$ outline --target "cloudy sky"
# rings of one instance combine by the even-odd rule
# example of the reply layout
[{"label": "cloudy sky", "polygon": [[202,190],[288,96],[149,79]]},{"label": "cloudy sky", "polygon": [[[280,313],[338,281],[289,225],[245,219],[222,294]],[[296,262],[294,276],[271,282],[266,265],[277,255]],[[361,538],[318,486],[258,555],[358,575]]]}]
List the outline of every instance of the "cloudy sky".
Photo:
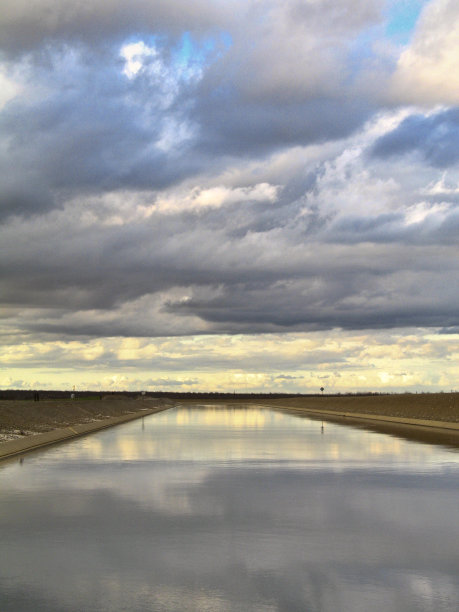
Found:
[{"label": "cloudy sky", "polygon": [[1,325],[0,386],[4,388],[72,388],[316,392],[322,385],[329,391],[400,390],[449,390],[457,387],[459,348],[458,276],[459,186],[459,5],[456,0],[138,0],[127,3],[119,0],[3,0],[0,18],[0,160]]}]

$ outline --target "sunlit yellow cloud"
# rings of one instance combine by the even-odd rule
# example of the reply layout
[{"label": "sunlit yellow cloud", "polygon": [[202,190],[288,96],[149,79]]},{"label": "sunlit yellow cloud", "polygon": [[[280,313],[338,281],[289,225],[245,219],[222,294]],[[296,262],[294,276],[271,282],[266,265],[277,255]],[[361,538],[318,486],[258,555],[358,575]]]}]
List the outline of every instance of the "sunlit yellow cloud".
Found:
[{"label": "sunlit yellow cloud", "polygon": [[317,392],[322,385],[329,392],[392,390],[449,390],[455,388],[459,373],[459,335],[427,332],[416,335],[408,330],[393,332],[352,333],[340,331],[305,333],[220,336],[201,336],[158,338],[113,338],[66,342],[58,341],[28,343],[24,340],[5,347],[0,357],[3,373],[0,377],[1,387],[85,388],[124,390],[141,390],[255,392]]}]

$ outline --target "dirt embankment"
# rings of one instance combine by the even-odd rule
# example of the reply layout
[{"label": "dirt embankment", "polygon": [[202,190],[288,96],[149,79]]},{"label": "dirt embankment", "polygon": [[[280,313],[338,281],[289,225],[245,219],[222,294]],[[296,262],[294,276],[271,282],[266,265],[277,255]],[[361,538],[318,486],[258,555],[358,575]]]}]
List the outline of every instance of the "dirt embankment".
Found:
[{"label": "dirt embankment", "polygon": [[[329,419],[336,413],[336,419],[356,414],[356,420],[368,414],[368,419],[385,421],[393,419],[404,427],[403,423],[410,427],[418,425],[422,428],[431,430],[446,427],[455,438],[459,438],[459,393],[440,393],[436,394],[412,394],[369,396],[307,396],[257,400],[237,399],[212,400],[212,403],[237,404],[246,405],[252,403],[279,408],[305,415],[324,412],[324,416]],[[0,400],[0,442],[11,444],[24,440],[24,447],[35,439],[35,434],[43,434],[76,426],[83,431],[93,429],[89,424],[98,422],[103,427],[122,420],[143,411],[159,411],[176,403],[169,399],[136,399],[113,395],[100,399],[55,399],[35,402],[31,400]],[[180,402],[186,405],[206,402],[194,400]],[[384,427],[394,428],[394,423],[385,422]]]},{"label": "dirt embankment", "polygon": [[244,405],[254,404],[279,408],[286,408],[299,412],[305,412],[309,410],[319,412],[323,410],[336,412],[338,414],[350,413],[387,417],[393,417],[399,419],[414,419],[425,421],[439,421],[447,423],[459,423],[459,393],[415,393],[401,394],[379,395],[303,396],[276,398],[272,399],[267,396],[260,398],[234,398],[214,399],[210,402],[199,400],[181,400],[181,404],[187,405],[211,403],[215,404]]},{"label": "dirt embankment", "polygon": [[152,400],[146,399],[116,398],[110,397],[106,399],[94,399],[84,400],[74,399],[37,401],[25,400],[6,400],[0,401],[0,442],[10,440],[76,425],[94,422],[156,408],[161,409],[172,402],[166,400],[156,399]]},{"label": "dirt embankment", "polygon": [[280,406],[301,410],[321,410],[334,411],[338,413],[354,413],[397,418],[402,419],[416,419],[428,421],[440,421],[452,423],[459,423],[459,393],[434,393],[430,394],[410,394],[367,396],[323,396],[288,398],[280,400],[267,400],[262,404]]}]

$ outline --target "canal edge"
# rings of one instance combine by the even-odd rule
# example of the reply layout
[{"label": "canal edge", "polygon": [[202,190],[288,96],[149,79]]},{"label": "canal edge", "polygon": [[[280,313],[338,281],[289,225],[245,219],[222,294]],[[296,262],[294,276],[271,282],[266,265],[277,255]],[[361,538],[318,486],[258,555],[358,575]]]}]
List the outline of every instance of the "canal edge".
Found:
[{"label": "canal edge", "polygon": [[371,415],[363,413],[355,413],[327,410],[318,410],[307,408],[298,408],[273,404],[251,404],[266,408],[276,409],[287,412],[291,414],[300,414],[328,417],[339,420],[341,422],[351,421],[366,422],[373,422],[382,424],[402,426],[427,429],[434,431],[440,431],[452,434],[459,435],[459,423],[453,422],[418,419],[403,418],[380,415]]},{"label": "canal edge", "polygon": [[0,445],[0,461],[8,459],[25,453],[80,437],[121,424],[164,411],[172,406],[162,406],[149,409],[142,409],[136,412],[114,417],[110,417],[101,421],[97,421],[86,423],[75,424],[64,428],[56,429],[27,437],[3,442]]}]

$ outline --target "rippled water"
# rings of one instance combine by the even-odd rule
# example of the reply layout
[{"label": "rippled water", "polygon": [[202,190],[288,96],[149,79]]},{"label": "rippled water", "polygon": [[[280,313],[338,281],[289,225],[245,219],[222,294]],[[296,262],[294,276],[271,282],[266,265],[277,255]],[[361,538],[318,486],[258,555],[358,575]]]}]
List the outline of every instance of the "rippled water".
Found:
[{"label": "rippled water", "polygon": [[174,409],[28,455],[22,459],[0,464],[0,610],[5,611],[87,612],[96,611],[274,611],[393,612],[456,610],[459,597],[459,452],[446,448],[424,445],[357,429],[315,421],[256,408],[207,407]]}]

